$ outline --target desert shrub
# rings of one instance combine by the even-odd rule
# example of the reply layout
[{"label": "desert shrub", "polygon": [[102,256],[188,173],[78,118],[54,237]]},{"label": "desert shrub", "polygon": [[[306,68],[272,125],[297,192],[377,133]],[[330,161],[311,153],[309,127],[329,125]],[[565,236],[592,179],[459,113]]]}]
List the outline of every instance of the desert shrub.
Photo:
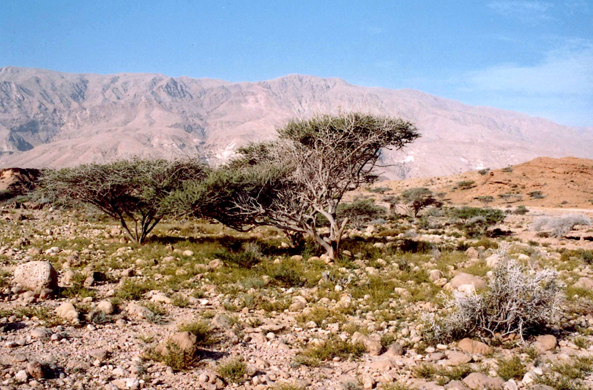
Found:
[{"label": "desert shrub", "polygon": [[555,217],[539,217],[532,223],[531,227],[533,231],[551,230],[552,236],[559,239],[566,235],[578,225],[587,226],[591,225],[591,220],[586,216],[579,214],[574,214],[570,215],[565,215],[559,218]]},{"label": "desert shrub", "polygon": [[456,292],[453,298],[445,302],[450,314],[437,320],[434,316],[426,316],[427,332],[426,339],[431,342],[446,342],[474,334],[483,335],[493,335],[495,331],[505,334],[517,333],[522,337],[527,334],[544,329],[554,323],[562,296],[561,288],[556,271],[549,269],[530,273],[515,261],[505,259],[495,268],[488,289],[482,293],[470,292]]},{"label": "desert shrub", "polygon": [[474,197],[474,199],[479,201],[485,205],[485,206],[494,201],[494,197],[492,196],[476,196],[478,197]]},{"label": "desert shrub", "polygon": [[236,357],[225,360],[218,364],[216,370],[219,375],[228,383],[237,383],[243,378],[247,371],[247,366],[245,362],[242,357]]},{"label": "desert shrub", "polygon": [[542,192],[543,191],[532,191],[527,194],[533,199],[541,199],[545,198],[545,197]]},{"label": "desert shrub", "polygon": [[206,346],[214,344],[218,341],[214,334],[212,326],[207,321],[201,320],[197,320],[187,323],[183,323],[178,327],[178,331],[181,332],[187,331],[193,334],[197,337],[197,345],[202,346]]},{"label": "desert shrub", "polygon": [[513,172],[513,167],[511,166],[509,166],[504,168],[503,167],[502,172],[509,173]]},{"label": "desert shrub", "polygon": [[530,211],[524,205],[520,205],[516,207],[515,210],[512,211],[513,214],[518,215],[524,215],[528,213]]},{"label": "desert shrub", "polygon": [[523,198],[521,194],[520,194],[509,192],[510,193],[499,194],[498,197],[502,199],[506,202],[508,203],[521,201]]},{"label": "desert shrub", "polygon": [[469,189],[473,187],[475,183],[476,182],[472,180],[468,180],[466,181],[461,181],[457,182],[456,187],[461,190],[465,190]]},{"label": "desert shrub", "polygon": [[343,203],[338,206],[337,216],[342,220],[348,219],[349,225],[355,228],[360,228],[368,224],[374,220],[386,216],[387,210],[383,207],[376,205],[374,199],[366,199],[362,200],[356,200],[351,203]]},{"label": "desert shrub", "polygon": [[460,208],[453,208],[448,211],[449,216],[452,220],[454,224],[458,226],[462,230],[470,237],[486,234],[489,228],[505,220],[505,214],[500,210],[487,208],[469,207],[465,206]]},{"label": "desert shrub", "polygon": [[483,176],[489,173],[490,172],[490,168],[484,168],[486,169],[482,169],[478,170],[478,173]]},{"label": "desert shrub", "polygon": [[196,354],[197,350],[192,348],[180,348],[177,344],[170,342],[165,345],[165,350],[161,351],[157,348],[149,348],[143,355],[148,359],[160,362],[170,367],[175,371],[181,371],[190,369],[198,360],[198,358]]},{"label": "desert shrub", "polygon": [[384,193],[391,190],[391,188],[389,187],[377,187],[375,188],[370,188],[369,191],[375,193],[383,194]]}]

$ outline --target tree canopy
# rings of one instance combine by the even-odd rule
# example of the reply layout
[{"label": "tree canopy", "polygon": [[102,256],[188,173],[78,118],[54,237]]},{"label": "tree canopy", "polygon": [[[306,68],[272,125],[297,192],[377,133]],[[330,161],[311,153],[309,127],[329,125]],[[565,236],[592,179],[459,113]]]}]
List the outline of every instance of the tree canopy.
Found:
[{"label": "tree canopy", "polygon": [[204,180],[208,170],[207,166],[197,160],[146,160],[136,158],[129,160],[123,160],[105,164],[88,164],[57,170],[46,170],[41,180],[41,190],[59,198],[92,204],[108,215],[118,220],[125,231],[134,242],[141,243],[163,217],[173,212],[172,205],[168,198],[186,182],[194,182]]},{"label": "tree canopy", "polygon": [[[335,116],[325,115],[303,120],[294,120],[278,131],[279,138],[275,141],[255,144],[239,149],[236,158],[218,170],[202,184],[190,184],[177,199],[191,210],[199,210],[204,215],[236,229],[248,229],[257,225],[272,225],[291,233],[307,234],[323,247],[331,258],[335,258],[347,220],[338,218],[337,209],[345,193],[377,180],[375,168],[384,148],[400,149],[420,136],[413,124],[399,119],[356,113],[349,113]],[[329,233],[321,234],[315,225],[319,213],[329,222]]]}]

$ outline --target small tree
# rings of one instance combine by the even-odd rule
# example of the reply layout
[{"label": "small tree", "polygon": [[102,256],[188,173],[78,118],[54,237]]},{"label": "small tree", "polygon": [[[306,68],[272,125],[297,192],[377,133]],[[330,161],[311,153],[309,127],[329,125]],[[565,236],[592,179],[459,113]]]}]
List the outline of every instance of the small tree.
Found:
[{"label": "small tree", "polygon": [[399,201],[405,205],[411,212],[412,216],[416,218],[421,210],[430,206],[440,207],[442,206],[442,202],[436,199],[435,195],[432,191],[427,188],[423,187],[417,187],[419,188],[414,188],[403,191],[400,197],[399,196]]},{"label": "small tree", "polygon": [[[336,258],[342,235],[348,222],[348,218],[339,218],[337,214],[338,207],[345,193],[376,181],[377,177],[374,170],[384,148],[400,149],[420,136],[412,123],[402,120],[355,113],[334,116],[324,115],[305,120],[293,121],[278,131],[280,137],[276,142],[256,144],[240,149],[237,158],[216,172],[203,188],[195,187],[186,191],[184,203],[192,210],[205,202],[212,204],[204,195],[208,195],[221,201],[212,207],[199,208],[207,212],[208,216],[232,227],[244,230],[256,225],[271,225],[298,235],[307,234],[323,247],[330,258]],[[323,215],[329,224],[329,233],[322,235],[316,226],[317,214]]]},{"label": "small tree", "polygon": [[54,196],[72,201],[88,203],[93,205],[103,212],[119,221],[124,230],[133,241],[141,244],[162,218],[174,211],[168,199],[174,191],[182,187],[184,182],[201,180],[206,176],[207,168],[204,164],[196,160],[144,160],[136,158],[105,164],[90,164],[58,170],[49,170],[44,173],[41,182],[41,190]]}]

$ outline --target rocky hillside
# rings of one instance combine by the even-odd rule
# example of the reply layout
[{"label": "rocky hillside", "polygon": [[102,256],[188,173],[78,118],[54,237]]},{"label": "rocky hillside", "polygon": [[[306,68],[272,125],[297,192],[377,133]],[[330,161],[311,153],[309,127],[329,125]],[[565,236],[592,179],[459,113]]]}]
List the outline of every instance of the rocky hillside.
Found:
[{"label": "rocky hillside", "polygon": [[593,160],[574,158],[537,158],[529,162],[496,170],[485,170],[469,172],[457,175],[424,179],[411,179],[397,182],[391,181],[378,183],[375,187],[390,188],[389,191],[380,191],[386,194],[397,194],[407,188],[426,187],[437,193],[446,193],[445,198],[451,203],[458,205],[467,204],[477,206],[487,203],[492,206],[499,207],[510,205],[523,205],[531,207],[560,208],[593,208]]},{"label": "rocky hillside", "polygon": [[385,169],[385,176],[392,178],[445,175],[485,167],[497,168],[543,156],[559,157],[566,156],[591,157],[593,139],[590,129],[565,127],[550,121],[500,109],[470,106],[413,90],[395,90],[354,86],[340,79],[297,75],[291,75],[268,81],[234,83],[209,79],[175,78],[157,74],[123,74],[109,75],[60,73],[48,70],[7,67],[0,69],[0,166],[43,167],[57,167],[89,162],[100,162],[133,155],[168,157],[185,154],[207,153],[214,162],[227,158],[235,147],[250,141],[273,138],[276,127],[281,126],[291,117],[305,117],[317,113],[335,113],[341,110],[357,110],[402,117],[416,123],[424,136],[402,153],[385,152],[384,163],[393,165]]}]

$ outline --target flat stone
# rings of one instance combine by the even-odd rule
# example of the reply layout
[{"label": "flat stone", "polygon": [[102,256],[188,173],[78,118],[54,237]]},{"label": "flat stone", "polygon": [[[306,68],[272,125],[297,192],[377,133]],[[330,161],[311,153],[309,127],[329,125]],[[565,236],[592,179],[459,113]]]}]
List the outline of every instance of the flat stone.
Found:
[{"label": "flat stone", "polygon": [[460,286],[467,285],[472,285],[476,289],[482,289],[487,287],[487,284],[484,279],[478,276],[473,275],[465,273],[459,273],[450,281],[450,285],[455,289],[459,289]]},{"label": "flat stone", "polygon": [[462,380],[470,389],[475,390],[490,389],[488,390],[502,389],[503,383],[504,385],[504,380],[498,377],[494,378],[486,375],[482,373],[474,372]]},{"label": "flat stone", "polygon": [[492,348],[484,343],[467,338],[460,340],[457,346],[462,351],[472,354],[487,354],[492,353]]},{"label": "flat stone", "polygon": [[536,341],[533,344],[537,349],[543,352],[548,351],[554,350],[556,348],[557,344],[557,340],[555,336],[551,335],[544,335],[536,337]]}]

